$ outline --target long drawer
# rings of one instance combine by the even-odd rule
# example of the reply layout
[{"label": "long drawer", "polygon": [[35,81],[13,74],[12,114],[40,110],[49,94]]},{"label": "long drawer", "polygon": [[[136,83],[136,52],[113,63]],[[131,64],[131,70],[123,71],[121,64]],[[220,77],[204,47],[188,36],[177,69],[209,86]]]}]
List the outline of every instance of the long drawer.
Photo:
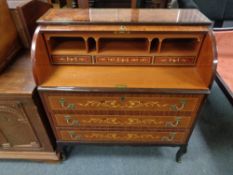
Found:
[{"label": "long drawer", "polygon": [[188,132],[146,132],[124,131],[92,131],[70,130],[59,130],[59,139],[63,141],[73,141],[83,143],[115,143],[113,142],[122,143],[158,143],[162,144],[177,143],[175,144],[183,143],[185,142],[187,135]]},{"label": "long drawer", "polygon": [[148,94],[144,94],[110,93],[109,94],[103,93],[74,93],[76,92],[70,93],[64,93],[48,93],[43,96],[47,102],[51,111],[117,111],[121,111],[125,112],[130,111],[137,111],[144,112],[142,111],[161,112],[196,112],[202,99],[202,95],[166,95]]},{"label": "long drawer", "polygon": [[115,115],[91,115],[69,114],[53,114],[52,117],[56,126],[56,127],[60,127],[85,128],[97,128],[95,127],[104,128],[118,127],[125,128],[190,128],[192,117],[190,116],[137,116]]}]

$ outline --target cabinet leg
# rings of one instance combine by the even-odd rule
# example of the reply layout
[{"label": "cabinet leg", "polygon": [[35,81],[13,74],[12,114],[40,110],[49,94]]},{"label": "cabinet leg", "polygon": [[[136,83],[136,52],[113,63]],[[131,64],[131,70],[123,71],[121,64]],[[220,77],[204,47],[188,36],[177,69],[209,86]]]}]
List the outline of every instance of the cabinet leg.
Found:
[{"label": "cabinet leg", "polygon": [[187,151],[187,145],[184,145],[180,146],[180,147],[176,154],[176,162],[181,163],[181,158]]}]

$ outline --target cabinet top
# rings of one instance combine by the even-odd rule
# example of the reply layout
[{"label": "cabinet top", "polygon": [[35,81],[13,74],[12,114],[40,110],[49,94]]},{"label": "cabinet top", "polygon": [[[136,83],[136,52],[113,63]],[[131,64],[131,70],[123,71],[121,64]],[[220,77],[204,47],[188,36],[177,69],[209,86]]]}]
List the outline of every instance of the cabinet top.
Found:
[{"label": "cabinet top", "polygon": [[4,71],[2,73],[0,76],[0,96],[19,95],[27,95],[31,96],[35,88],[35,83],[33,79],[32,71],[32,67],[30,59],[30,54],[27,50],[27,52],[18,55],[18,56],[12,64]]},{"label": "cabinet top", "polygon": [[47,13],[42,16],[38,21],[39,24],[57,24],[61,25],[74,24],[131,24],[142,25],[144,24],[157,25],[210,25],[211,21],[199,11],[195,9],[50,9]]}]

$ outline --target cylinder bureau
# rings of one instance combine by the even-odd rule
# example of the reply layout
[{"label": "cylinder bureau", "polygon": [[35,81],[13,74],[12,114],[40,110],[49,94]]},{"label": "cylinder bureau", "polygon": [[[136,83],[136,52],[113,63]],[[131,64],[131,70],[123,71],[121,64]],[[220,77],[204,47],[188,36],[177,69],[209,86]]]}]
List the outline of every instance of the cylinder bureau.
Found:
[{"label": "cylinder bureau", "polygon": [[38,20],[39,26],[34,35],[32,49],[33,72],[41,99],[56,138],[59,151],[63,152],[65,145],[86,143],[91,144],[129,144],[136,145],[141,144],[165,146],[176,146],[180,147],[176,155],[176,160],[180,161],[181,157],[186,151],[189,139],[196,122],[197,117],[204,100],[210,91],[216,66],[216,53],[214,40],[210,26],[211,22],[197,10],[191,10],[119,9],[81,9],[77,10],[65,9],[51,9]]}]

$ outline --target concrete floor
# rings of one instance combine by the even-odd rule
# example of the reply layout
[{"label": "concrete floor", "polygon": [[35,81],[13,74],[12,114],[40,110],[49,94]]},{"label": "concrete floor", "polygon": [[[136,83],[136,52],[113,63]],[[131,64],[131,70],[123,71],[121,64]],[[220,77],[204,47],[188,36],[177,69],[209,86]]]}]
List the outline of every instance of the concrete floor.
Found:
[{"label": "concrete floor", "polygon": [[65,175],[72,175],[70,174],[80,175],[160,175],[233,175],[233,108],[229,103],[221,91],[216,84],[214,84],[211,95],[209,96],[201,113],[200,119],[194,130],[193,134],[189,142],[188,153],[184,155],[182,163],[175,163],[175,154],[178,148],[166,147],[151,147],[109,146],[85,146],[83,145],[75,147],[67,161],[56,164],[39,163],[37,162],[4,160],[0,161],[0,175],[56,175],[60,174]]}]

